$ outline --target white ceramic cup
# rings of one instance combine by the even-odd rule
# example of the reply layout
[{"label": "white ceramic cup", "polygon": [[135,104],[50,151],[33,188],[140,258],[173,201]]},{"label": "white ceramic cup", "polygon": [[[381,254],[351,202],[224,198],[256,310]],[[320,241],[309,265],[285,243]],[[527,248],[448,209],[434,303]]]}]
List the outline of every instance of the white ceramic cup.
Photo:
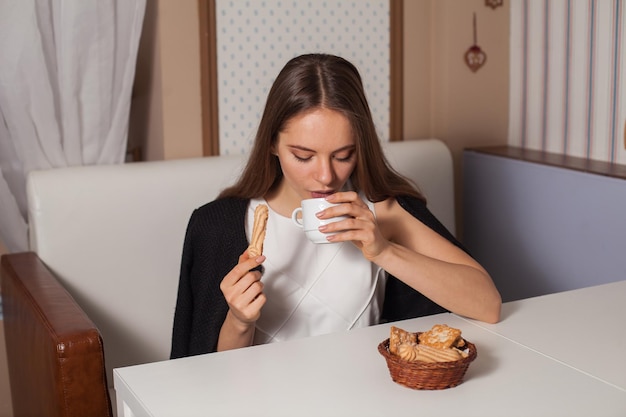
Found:
[{"label": "white ceramic cup", "polygon": [[318,230],[320,226],[348,218],[348,216],[340,216],[327,219],[320,219],[316,217],[317,213],[329,207],[338,205],[329,202],[323,198],[303,199],[300,207],[296,208],[292,213],[292,221],[298,226],[304,229],[305,234],[308,239],[314,243],[332,243],[325,238],[334,233],[323,233]]}]

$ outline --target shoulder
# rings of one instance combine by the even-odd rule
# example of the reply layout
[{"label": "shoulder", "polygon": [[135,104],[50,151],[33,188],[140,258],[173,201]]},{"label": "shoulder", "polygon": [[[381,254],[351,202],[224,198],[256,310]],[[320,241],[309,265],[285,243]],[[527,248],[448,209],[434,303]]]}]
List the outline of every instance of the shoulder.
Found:
[{"label": "shoulder", "polygon": [[249,203],[249,199],[231,198],[222,198],[209,202],[194,210],[192,215],[192,219],[197,220],[216,220],[224,222],[235,221],[241,221],[241,216],[245,215],[245,212]]},{"label": "shoulder", "polygon": [[229,230],[234,232],[244,228],[244,224],[245,214],[249,201],[248,199],[231,198],[224,198],[212,201],[194,210],[189,220],[188,228],[188,232],[194,233],[198,232],[204,235],[216,233]]},{"label": "shoulder", "polygon": [[398,196],[395,198],[387,199],[393,201],[390,204],[391,209],[395,215],[401,214],[404,215],[409,214],[413,217],[431,228],[438,229],[440,224],[437,218],[432,213],[427,206],[426,202],[418,198],[410,196]]},{"label": "shoulder", "polygon": [[197,209],[197,212],[210,214],[213,213],[218,213],[225,210],[245,211],[248,205],[250,200],[242,198],[226,197],[228,198],[223,198],[217,199],[205,204]]},{"label": "shoulder", "polygon": [[381,223],[388,226],[382,228],[389,228],[388,232],[382,231],[388,237],[397,236],[403,236],[407,230],[413,230],[417,231],[424,226],[440,235],[457,246],[463,247],[454,236],[432,213],[428,208],[426,202],[418,198],[410,196],[399,196],[375,203],[377,220]]},{"label": "shoulder", "polygon": [[376,220],[384,236],[388,239],[394,241],[398,242],[398,236],[404,235],[409,229],[422,221],[417,217],[401,206],[397,198],[387,198],[387,199],[374,203]]},{"label": "shoulder", "polygon": [[382,201],[374,203],[377,218],[404,216],[408,214],[421,221],[429,215],[431,215],[424,202],[416,197],[406,196],[400,196],[395,198],[388,198]]},{"label": "shoulder", "polygon": [[[191,263],[193,259],[194,267],[203,270],[214,271],[213,267],[229,267],[236,265],[237,257],[244,251],[248,244],[245,229],[245,216],[248,200],[244,199],[232,199],[214,200],[194,210],[188,222],[185,238],[184,251],[186,258]],[[216,262],[217,258],[221,261]]]}]

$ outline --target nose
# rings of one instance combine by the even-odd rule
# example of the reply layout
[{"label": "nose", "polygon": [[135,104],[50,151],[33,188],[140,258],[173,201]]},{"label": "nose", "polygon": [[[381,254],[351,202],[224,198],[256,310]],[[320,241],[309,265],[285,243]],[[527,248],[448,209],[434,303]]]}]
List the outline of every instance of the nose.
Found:
[{"label": "nose", "polygon": [[320,184],[328,185],[332,184],[336,177],[332,163],[329,159],[324,159],[320,158],[318,165],[316,168],[316,179]]}]

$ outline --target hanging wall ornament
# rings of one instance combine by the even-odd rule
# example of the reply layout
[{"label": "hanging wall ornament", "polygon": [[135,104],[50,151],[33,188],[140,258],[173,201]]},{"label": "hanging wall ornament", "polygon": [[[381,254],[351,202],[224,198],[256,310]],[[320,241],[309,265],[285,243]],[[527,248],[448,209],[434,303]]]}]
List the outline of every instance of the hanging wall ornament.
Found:
[{"label": "hanging wall ornament", "polygon": [[485,63],[487,58],[486,53],[482,51],[480,47],[477,44],[477,30],[476,15],[474,12],[473,19],[473,34],[474,42],[472,46],[467,50],[464,56],[465,61],[469,68],[474,72],[481,68]]},{"label": "hanging wall ornament", "polygon": [[485,0],[485,5],[492,8],[492,9],[496,9],[498,7],[503,5],[503,0]]}]

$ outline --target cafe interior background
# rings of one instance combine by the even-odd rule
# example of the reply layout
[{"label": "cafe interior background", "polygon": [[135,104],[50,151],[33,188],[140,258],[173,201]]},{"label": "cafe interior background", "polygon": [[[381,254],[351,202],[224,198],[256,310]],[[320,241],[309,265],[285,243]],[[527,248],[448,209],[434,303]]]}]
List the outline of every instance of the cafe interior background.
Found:
[{"label": "cafe interior background", "polygon": [[[389,140],[389,77],[389,50],[383,47],[390,42],[389,12],[400,9],[401,31],[401,69],[401,139],[436,138],[443,140],[452,152],[455,169],[457,235],[463,238],[462,152],[466,148],[494,145],[507,145],[615,164],[626,164],[626,99],[624,53],[623,0],[452,0],[286,1],[216,0],[218,88],[229,88],[231,95],[219,95],[219,147],[207,150],[207,127],[203,122],[201,31],[200,16],[213,1],[197,0],[147,0],[143,19],[135,29],[137,48],[134,81],[128,95],[128,134],[126,162],[199,157],[218,150],[222,154],[247,151],[264,97],[272,78],[288,58],[308,48],[342,54],[356,63],[363,75],[382,140]],[[10,395],[0,315],[0,416],[10,416]],[[0,236],[0,254],[22,249]],[[242,68],[249,56],[257,67],[251,71]],[[268,41],[251,43],[257,37]],[[347,44],[347,37],[358,44]],[[239,122],[228,124],[229,117]]]}]

